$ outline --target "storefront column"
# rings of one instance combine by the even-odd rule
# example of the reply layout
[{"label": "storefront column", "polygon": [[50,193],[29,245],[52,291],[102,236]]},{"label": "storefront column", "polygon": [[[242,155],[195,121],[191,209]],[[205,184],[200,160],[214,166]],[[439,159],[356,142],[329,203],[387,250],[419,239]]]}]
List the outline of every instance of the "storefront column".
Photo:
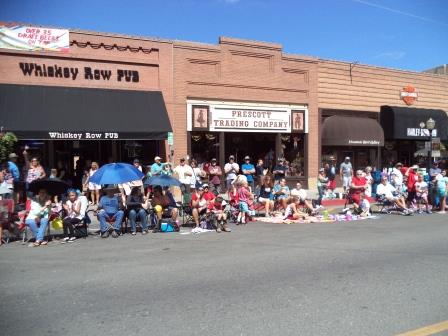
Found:
[{"label": "storefront column", "polygon": [[278,161],[279,158],[284,156],[283,153],[281,139],[281,135],[282,134],[278,133],[275,138],[275,155],[273,164],[276,165]]},{"label": "storefront column", "polygon": [[55,163],[54,150],[54,141],[50,140],[49,142],[48,140],[47,153],[48,161],[50,169],[56,167]]},{"label": "storefront column", "polygon": [[219,156],[218,161],[221,167],[225,167],[224,166],[226,162],[225,157],[225,134],[224,132],[220,132],[219,135]]}]

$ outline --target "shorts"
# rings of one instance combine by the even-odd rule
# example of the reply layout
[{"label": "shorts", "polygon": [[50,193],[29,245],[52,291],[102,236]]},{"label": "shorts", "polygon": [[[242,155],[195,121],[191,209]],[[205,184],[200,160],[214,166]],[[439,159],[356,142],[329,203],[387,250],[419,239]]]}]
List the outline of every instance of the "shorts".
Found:
[{"label": "shorts", "polygon": [[264,204],[265,203],[268,201],[271,201],[271,199],[267,198],[259,197],[258,200],[259,202]]},{"label": "shorts", "polygon": [[343,187],[349,188],[351,184],[352,178],[351,176],[343,176]]},{"label": "shorts", "polygon": [[349,195],[351,196],[351,198],[355,204],[360,205],[361,201],[360,196],[362,195],[358,193],[353,194]]},{"label": "shorts", "polygon": [[96,184],[91,182],[88,183],[88,188],[90,191],[94,191],[99,190],[101,189],[101,185]]},{"label": "shorts", "polygon": [[439,196],[437,197],[442,198],[446,196],[446,189],[441,189],[437,188],[436,192],[436,196]]},{"label": "shorts", "polygon": [[249,208],[247,203],[245,202],[239,202],[239,210],[242,212],[249,212]]},{"label": "shorts", "polygon": [[327,189],[334,190],[336,187],[336,180],[332,180],[328,182],[327,185]]}]

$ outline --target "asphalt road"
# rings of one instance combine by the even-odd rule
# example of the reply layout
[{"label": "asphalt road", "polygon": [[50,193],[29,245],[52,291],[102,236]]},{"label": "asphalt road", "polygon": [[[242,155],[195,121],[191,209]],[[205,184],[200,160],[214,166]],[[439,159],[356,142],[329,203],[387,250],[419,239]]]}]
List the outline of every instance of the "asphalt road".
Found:
[{"label": "asphalt road", "polygon": [[284,225],[280,224],[255,223],[233,228],[233,233],[206,233],[199,235],[182,235],[171,233],[103,239],[93,237],[70,244],[53,243],[46,247],[31,248],[15,243],[0,248],[0,334],[5,335],[317,335],[393,335],[448,319],[448,216],[434,214],[409,217],[394,215],[358,222]]}]

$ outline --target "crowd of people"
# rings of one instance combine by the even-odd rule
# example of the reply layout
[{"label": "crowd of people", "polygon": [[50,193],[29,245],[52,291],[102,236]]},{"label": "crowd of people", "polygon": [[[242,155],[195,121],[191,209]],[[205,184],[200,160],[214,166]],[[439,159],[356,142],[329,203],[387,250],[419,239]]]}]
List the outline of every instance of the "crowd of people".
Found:
[{"label": "crowd of people", "polygon": [[[56,204],[60,204],[57,212],[62,214],[63,243],[72,242],[77,238],[76,227],[85,221],[88,208],[95,212],[100,224],[100,235],[104,238],[111,236],[115,238],[121,236],[123,220],[129,221],[131,235],[137,235],[139,221],[143,236],[151,230],[155,232],[160,230],[160,221],[164,219],[177,231],[183,223],[179,219],[181,210],[191,218],[194,228],[207,227],[204,223],[212,217],[215,223],[214,228],[217,232],[231,232],[227,221],[232,220],[239,224],[246,224],[257,212],[267,216],[281,216],[285,219],[303,219],[317,214],[322,207],[322,200],[326,198],[337,198],[336,187],[339,178],[343,196],[352,203],[354,212],[368,213],[372,197],[376,196],[379,201],[391,203],[406,214],[411,214],[415,211],[430,213],[436,209],[441,213],[445,213],[448,180],[445,167],[439,167],[439,162],[434,162],[432,169],[425,176],[417,164],[407,168],[397,162],[393,168],[386,168],[379,171],[370,167],[360,170],[355,170],[348,156],[337,168],[336,161],[332,156],[319,170],[316,182],[318,197],[312,201],[299,181],[291,190],[285,178],[289,166],[281,157],[273,167],[266,166],[261,158],[254,166],[251,156],[246,156],[241,164],[237,163],[234,156],[230,155],[227,162],[221,166],[215,158],[206,163],[180,158],[178,165],[162,161],[161,156],[155,156],[153,164],[143,167],[137,158],[132,164],[144,174],[143,179],[112,186],[104,186],[93,183],[90,179],[100,167],[97,162],[88,162],[88,166],[83,169],[79,187],[75,179],[68,181],[67,171],[60,162],[49,172],[48,179],[67,180],[72,186],[65,195],[52,198],[44,188],[31,197],[31,203],[25,222],[35,237],[34,246],[46,245],[44,236]],[[29,156],[26,149],[23,153],[25,165],[22,174],[17,165],[18,156],[14,153],[9,154],[9,161],[3,165],[0,171],[0,186],[10,190],[9,196],[19,203],[31,182],[47,178],[47,173],[36,157]],[[144,182],[153,176],[172,176],[179,179],[182,199],[176,202],[171,188],[145,185]],[[151,209],[153,214],[153,219],[148,215]],[[8,197],[8,193],[4,193],[3,198]]]}]

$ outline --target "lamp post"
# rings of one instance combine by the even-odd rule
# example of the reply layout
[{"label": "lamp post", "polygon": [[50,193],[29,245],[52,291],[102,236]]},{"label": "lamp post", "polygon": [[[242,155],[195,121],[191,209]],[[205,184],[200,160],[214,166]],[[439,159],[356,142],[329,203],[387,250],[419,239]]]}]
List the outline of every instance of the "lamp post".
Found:
[{"label": "lamp post", "polygon": [[428,129],[429,133],[430,144],[428,160],[428,174],[431,167],[432,157],[432,132],[435,128],[436,121],[431,118],[430,118],[425,122],[427,123],[423,122],[420,123],[420,127],[422,128],[426,126],[426,129]]}]

